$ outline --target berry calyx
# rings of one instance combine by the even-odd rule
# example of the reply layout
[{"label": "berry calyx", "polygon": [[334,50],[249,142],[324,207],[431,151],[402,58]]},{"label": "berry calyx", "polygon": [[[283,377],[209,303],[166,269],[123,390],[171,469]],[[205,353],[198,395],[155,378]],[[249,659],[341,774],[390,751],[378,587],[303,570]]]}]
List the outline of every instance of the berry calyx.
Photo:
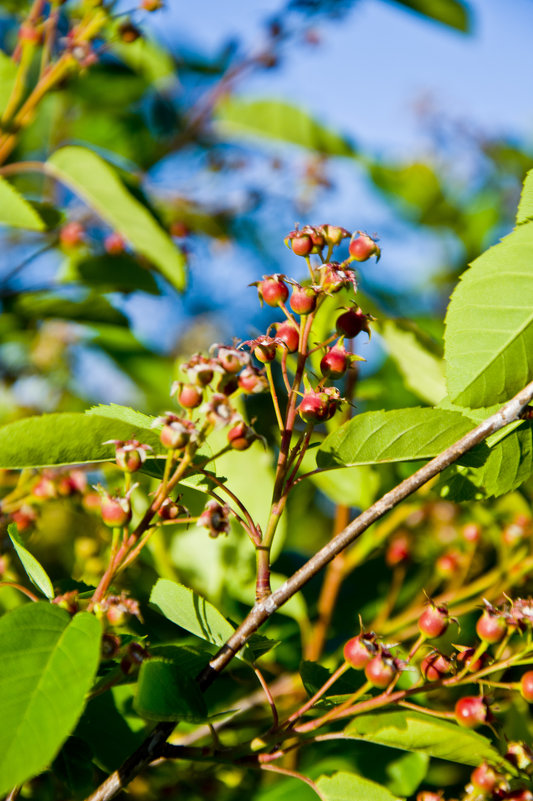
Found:
[{"label": "berry calyx", "polygon": [[372,256],[376,256],[376,261],[379,261],[381,254],[380,248],[377,244],[376,239],[361,231],[357,231],[352,237],[349,246],[349,252],[351,259],[360,262],[368,260]]},{"label": "berry calyx", "polygon": [[363,331],[370,335],[369,320],[370,316],[363,313],[359,307],[355,306],[339,316],[336,321],[336,330],[339,335],[349,339],[353,338]]},{"label": "berry calyx", "polygon": [[286,302],[289,296],[289,292],[288,288],[281,278],[274,276],[269,276],[257,283],[259,298],[269,306],[276,307]]},{"label": "berry calyx", "polygon": [[315,310],[317,301],[317,292],[311,287],[305,287],[295,286],[293,289],[290,300],[290,307],[296,314],[303,315],[309,314]]},{"label": "berry calyx", "polygon": [[427,638],[436,638],[442,636],[448,627],[450,619],[446,605],[438,606],[430,602],[422,614],[418,622],[419,631]]},{"label": "berry calyx", "polygon": [[357,669],[363,669],[376,654],[376,647],[373,634],[361,634],[352,638],[346,642],[343,652],[345,660],[349,663],[352,668]]},{"label": "berry calyx", "polygon": [[487,608],[478,620],[476,626],[476,631],[480,639],[484,642],[490,644],[496,644],[502,641],[507,632],[507,622],[503,616]]},{"label": "berry calyx", "polygon": [[299,331],[295,324],[288,321],[276,325],[276,339],[281,340],[284,344],[285,348],[289,353],[293,353],[298,350],[299,340]]},{"label": "berry calyx", "polygon": [[389,658],[382,654],[378,654],[371,659],[366,665],[364,669],[367,680],[375,687],[381,689],[385,689],[397,675],[398,671],[394,659]]},{"label": "berry calyx", "polygon": [[468,728],[475,728],[487,722],[488,718],[488,709],[486,701],[483,697],[475,696],[467,696],[458,700],[455,706],[455,714],[457,722],[462,726]]},{"label": "berry calyx", "polygon": [[343,345],[335,345],[327,351],[320,361],[320,369],[323,375],[329,378],[334,379],[342,377],[348,368],[350,363],[350,357]]},{"label": "berry calyx", "polygon": [[522,675],[520,683],[520,690],[523,698],[529,703],[533,703],[533,671],[528,671]]}]

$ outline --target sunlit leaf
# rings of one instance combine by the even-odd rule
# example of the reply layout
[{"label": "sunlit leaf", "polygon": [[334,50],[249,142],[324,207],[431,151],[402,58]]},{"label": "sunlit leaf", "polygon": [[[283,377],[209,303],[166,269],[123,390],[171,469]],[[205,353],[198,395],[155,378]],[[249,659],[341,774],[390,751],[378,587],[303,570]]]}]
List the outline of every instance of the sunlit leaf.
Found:
[{"label": "sunlit leaf", "polygon": [[31,204],[4,178],[0,175],[0,225],[4,225],[38,231],[44,230],[46,226],[40,216]]},{"label": "sunlit leaf", "polygon": [[28,550],[25,546],[18,532],[16,523],[11,523],[8,527],[8,533],[14,548],[18,555],[26,573],[32,582],[48,599],[52,599],[55,595],[52,583],[46,571],[39,562]]},{"label": "sunlit leaf", "polygon": [[397,797],[384,787],[355,774],[343,772],[339,772],[331,776],[321,776],[316,783],[322,795],[324,801],[398,801]]},{"label": "sunlit leaf", "polygon": [[423,16],[431,19],[460,31],[468,33],[471,31],[471,26],[470,11],[468,5],[462,0],[394,0],[392,1],[410,9]]}]

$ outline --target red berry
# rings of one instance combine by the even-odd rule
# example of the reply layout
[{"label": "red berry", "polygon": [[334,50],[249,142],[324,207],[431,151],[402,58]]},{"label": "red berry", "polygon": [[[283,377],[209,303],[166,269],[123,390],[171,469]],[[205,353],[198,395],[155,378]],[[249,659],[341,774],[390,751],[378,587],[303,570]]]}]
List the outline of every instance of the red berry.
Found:
[{"label": "red berry", "polygon": [[352,236],[349,247],[349,252],[352,259],[359,262],[365,261],[375,254],[377,262],[379,260],[381,253],[380,249],[377,244],[375,239],[364,233],[359,231]]},{"label": "red berry", "polygon": [[131,505],[128,499],[124,497],[112,497],[105,495],[101,501],[101,509],[102,519],[105,524],[112,527],[121,527],[126,525],[130,522],[132,515]]},{"label": "red berry", "polygon": [[261,371],[254,367],[248,366],[238,375],[238,385],[246,394],[256,394],[265,391],[268,387],[268,381]]},{"label": "red berry", "polygon": [[461,562],[460,554],[456,551],[451,550],[438,557],[435,567],[436,567],[436,573],[442,578],[451,578],[456,574]]},{"label": "red berry", "polygon": [[528,703],[533,703],[533,671],[528,671],[522,675],[520,685],[521,694]]},{"label": "red berry", "polygon": [[324,393],[311,390],[305,393],[301,402],[298,408],[298,412],[303,421],[307,423],[312,422],[317,422],[325,419],[328,407],[328,396]]},{"label": "red berry", "polygon": [[256,359],[262,363],[268,363],[274,360],[276,355],[277,345],[273,342],[268,343],[266,342],[257,344],[253,352]]},{"label": "red berry", "polygon": [[481,526],[476,523],[469,523],[464,526],[462,533],[464,539],[468,542],[473,543],[477,543],[481,536]]},{"label": "red berry", "polygon": [[370,334],[370,330],[368,324],[369,317],[363,313],[359,307],[354,307],[345,312],[338,317],[336,323],[336,330],[339,335],[350,339],[356,336],[363,331],[365,331]]},{"label": "red berry", "polygon": [[421,672],[425,679],[432,682],[437,681],[444,677],[446,674],[450,672],[452,664],[448,658],[438,652],[434,652],[427,655],[422,661],[420,665]]},{"label": "red berry", "polygon": [[61,228],[59,236],[60,244],[66,248],[73,248],[82,243],[84,235],[84,227],[80,222],[72,221],[67,223]]},{"label": "red berry", "polygon": [[382,689],[386,688],[394,678],[398,671],[394,662],[392,659],[385,658],[382,654],[378,654],[369,661],[365,667],[365,677],[376,687]]},{"label": "red berry", "polygon": [[501,778],[492,767],[485,762],[483,762],[471,773],[471,781],[474,787],[488,794],[492,793],[499,783]]},{"label": "red berry", "polygon": [[473,662],[472,659],[476,651],[472,646],[471,648],[465,648],[457,653],[456,659],[459,666],[463,665],[467,667],[469,672],[476,672],[482,668],[487,658],[487,654],[484,654]]},{"label": "red berry", "polygon": [[286,349],[289,353],[293,353],[298,350],[299,340],[299,331],[295,324],[287,321],[278,325],[276,329],[276,338],[281,340],[285,343]]},{"label": "red berry", "polygon": [[321,360],[320,367],[322,374],[332,379],[336,379],[342,377],[346,371],[350,362],[348,354],[343,345],[336,345],[328,350]]},{"label": "red berry", "polygon": [[359,669],[364,668],[376,653],[376,647],[373,641],[373,637],[366,637],[363,635],[359,635],[347,641],[343,651],[345,660],[349,663],[352,668]]},{"label": "red berry", "polygon": [[291,309],[297,314],[302,315],[307,315],[315,310],[317,301],[317,293],[312,287],[303,287],[295,286],[293,289],[290,300]]},{"label": "red berry", "polygon": [[177,399],[180,405],[185,408],[196,408],[202,403],[203,397],[202,391],[196,386],[192,384],[185,384],[179,393]]},{"label": "red berry", "polygon": [[272,307],[276,307],[283,303],[285,303],[289,295],[289,291],[286,285],[281,279],[273,277],[268,277],[258,283],[258,289],[259,297],[268,305]]},{"label": "red berry", "polygon": [[416,801],[443,801],[443,797],[441,793],[436,793],[429,791],[420,791],[416,797]]},{"label": "red berry", "polygon": [[492,612],[486,609],[478,620],[476,626],[476,631],[480,639],[485,642],[491,644],[495,644],[501,642],[507,633],[507,624],[504,618],[500,615]]},{"label": "red berry", "polygon": [[486,723],[488,716],[488,710],[486,702],[484,698],[477,696],[467,696],[458,700],[455,706],[455,715],[458,723],[462,726],[468,728],[475,728],[482,724]]},{"label": "red berry", "polygon": [[311,236],[297,231],[291,232],[284,242],[288,245],[296,255],[303,256],[307,256],[312,253],[314,246]]},{"label": "red berry", "polygon": [[393,567],[399,564],[405,563],[409,560],[411,553],[410,539],[406,533],[400,533],[394,537],[386,549],[385,560],[389,567]]},{"label": "red berry", "polygon": [[257,436],[251,427],[247,425],[244,421],[239,421],[228,433],[227,438],[229,443],[234,450],[242,451],[248,449],[255,439],[257,439]]},{"label": "red berry", "polygon": [[113,232],[107,236],[104,242],[104,247],[108,254],[113,255],[118,255],[124,252],[126,244],[124,238],[117,232]]},{"label": "red berry", "polygon": [[448,611],[446,605],[438,606],[430,603],[423,612],[418,622],[418,627],[421,633],[428,638],[436,638],[441,636],[446,631],[449,621]]},{"label": "red berry", "polygon": [[151,12],[158,10],[163,8],[163,4],[162,0],[141,0],[141,8],[146,11]]}]

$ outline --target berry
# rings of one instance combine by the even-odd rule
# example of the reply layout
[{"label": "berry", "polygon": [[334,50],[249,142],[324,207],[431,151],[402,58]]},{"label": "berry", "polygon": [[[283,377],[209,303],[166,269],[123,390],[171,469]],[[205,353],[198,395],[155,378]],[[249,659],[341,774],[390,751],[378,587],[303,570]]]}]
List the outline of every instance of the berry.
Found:
[{"label": "berry", "polygon": [[398,671],[393,659],[385,658],[382,654],[378,654],[369,661],[365,667],[365,675],[369,682],[379,689],[385,689],[395,677]]},{"label": "berry", "polygon": [[177,419],[166,423],[163,427],[160,434],[160,438],[162,445],[166,448],[174,450],[179,449],[184,449],[189,442],[191,435],[190,431],[186,425],[181,421]]},{"label": "berry", "polygon": [[302,315],[307,315],[315,310],[317,301],[317,293],[312,287],[303,287],[295,286],[293,289],[290,300],[291,309],[297,314]]},{"label": "berry", "polygon": [[253,442],[257,439],[257,436],[251,427],[247,425],[244,421],[240,421],[229,431],[227,436],[228,442],[234,450],[242,451],[248,449]]},{"label": "berry", "polygon": [[375,239],[360,231],[357,231],[352,237],[349,248],[350,257],[354,260],[360,262],[368,260],[371,256],[375,255],[378,262],[381,255],[381,251]]},{"label": "berry", "polygon": [[248,362],[249,358],[248,354],[235,348],[227,347],[218,347],[217,359],[218,363],[222,366],[225,371],[229,373],[238,373],[241,369]]},{"label": "berry", "polygon": [[416,801],[443,801],[443,797],[441,793],[436,793],[429,791],[420,791],[416,797]]},{"label": "berry", "polygon": [[343,239],[350,237],[350,233],[345,229],[341,227],[328,224],[325,224],[319,227],[325,239],[325,243],[329,246],[335,246],[340,244]]},{"label": "berry", "polygon": [[460,555],[457,551],[451,550],[438,557],[435,567],[437,575],[446,579],[453,577],[456,573],[460,565],[461,561]]},{"label": "berry", "polygon": [[124,252],[126,243],[123,237],[117,232],[113,232],[107,236],[104,241],[104,246],[107,253],[111,255],[118,255]]},{"label": "berry", "polygon": [[349,355],[343,345],[336,345],[328,350],[321,360],[320,364],[320,368],[323,375],[331,379],[336,379],[342,377],[346,371],[350,363]]},{"label": "berry", "polygon": [[436,638],[442,636],[448,627],[449,621],[448,611],[446,605],[437,606],[430,602],[422,614],[418,622],[418,627],[421,633],[427,638]]},{"label": "berry", "polygon": [[420,665],[421,672],[425,679],[431,682],[440,680],[445,675],[451,671],[451,661],[445,656],[436,651],[427,655],[422,661]]},{"label": "berry", "polygon": [[289,295],[289,290],[285,283],[281,279],[274,276],[266,278],[257,284],[259,297],[268,305],[272,307],[276,307],[283,303],[285,303]]},{"label": "berry", "polygon": [[285,244],[297,255],[302,256],[307,256],[312,253],[314,245],[311,236],[308,235],[299,231],[292,231],[285,240]]},{"label": "berry", "polygon": [[79,221],[70,221],[61,228],[59,235],[60,244],[67,249],[73,248],[82,243],[84,235],[84,227]]},{"label": "berry", "polygon": [[304,394],[303,398],[298,408],[298,412],[302,420],[307,423],[317,422],[325,419],[327,413],[328,403],[328,398],[326,393],[310,390]]},{"label": "berry", "polygon": [[533,752],[530,747],[523,742],[517,741],[508,743],[505,758],[520,770],[529,772],[533,763]]},{"label": "berry", "polygon": [[293,353],[298,350],[299,340],[299,331],[295,324],[288,321],[276,325],[276,338],[284,343],[286,349],[289,353]]},{"label": "berry", "polygon": [[179,517],[181,513],[185,511],[183,507],[181,507],[174,501],[170,497],[166,497],[158,511],[158,516],[163,520],[174,520]]},{"label": "berry", "polygon": [[386,563],[390,568],[406,562],[409,560],[411,553],[410,539],[406,533],[400,533],[394,537],[388,546],[386,551],[385,558]]},{"label": "berry", "polygon": [[533,703],[533,671],[528,671],[523,674],[521,678],[520,687],[521,693],[524,699],[529,703]]},{"label": "berry", "polygon": [[473,662],[472,659],[476,651],[474,647],[468,648],[468,647],[463,649],[457,654],[456,659],[459,667],[462,665],[468,667],[468,672],[476,672],[482,668],[487,658],[487,654],[484,654]]},{"label": "berry", "polygon": [[277,347],[275,342],[262,342],[258,343],[254,349],[253,353],[255,357],[259,362],[264,363],[269,363],[275,359]]},{"label": "berry", "polygon": [[455,706],[455,715],[458,723],[462,726],[468,728],[475,728],[487,722],[488,716],[488,708],[485,699],[482,697],[467,696],[458,700]]},{"label": "berry", "polygon": [[492,767],[485,762],[483,762],[471,773],[471,781],[475,788],[481,791],[485,794],[489,794],[493,792],[499,783],[501,778]]},{"label": "berry", "polygon": [[472,543],[476,543],[480,540],[481,534],[481,527],[476,523],[469,523],[464,526],[462,532],[463,537],[467,542]]},{"label": "berry", "polygon": [[489,644],[495,644],[501,642],[507,633],[507,624],[504,618],[500,615],[494,613],[488,609],[486,609],[476,623],[476,632],[481,640]]},{"label": "berry", "polygon": [[142,466],[143,458],[137,449],[127,449],[123,447],[117,447],[116,454],[116,465],[122,470],[129,473],[137,471]]},{"label": "berry", "polygon": [[367,665],[376,653],[376,648],[373,635],[366,635],[361,634],[348,640],[345,645],[343,651],[345,660],[349,663],[352,668],[361,669]]},{"label": "berry", "polygon": [[163,8],[163,4],[162,0],[141,0],[141,8],[146,11],[151,12],[158,10]]},{"label": "berry", "polygon": [[356,336],[364,330],[370,335],[370,331],[368,323],[370,317],[364,314],[359,307],[354,307],[345,312],[336,319],[336,330],[339,335],[350,339]]},{"label": "berry", "polygon": [[178,403],[185,408],[196,408],[202,403],[203,397],[202,391],[196,386],[192,384],[185,384],[182,388],[177,397]]},{"label": "berry", "polygon": [[134,25],[130,21],[126,21],[118,27],[118,33],[120,38],[124,43],[129,44],[134,42],[142,36],[141,31]]},{"label": "berry", "polygon": [[248,366],[238,375],[238,385],[246,394],[256,394],[265,391],[268,387],[268,381],[261,371],[254,367]]},{"label": "berry", "polygon": [[131,505],[128,498],[124,497],[113,497],[106,495],[101,499],[101,509],[102,519],[105,524],[111,527],[121,527],[127,525],[131,520],[132,514]]}]

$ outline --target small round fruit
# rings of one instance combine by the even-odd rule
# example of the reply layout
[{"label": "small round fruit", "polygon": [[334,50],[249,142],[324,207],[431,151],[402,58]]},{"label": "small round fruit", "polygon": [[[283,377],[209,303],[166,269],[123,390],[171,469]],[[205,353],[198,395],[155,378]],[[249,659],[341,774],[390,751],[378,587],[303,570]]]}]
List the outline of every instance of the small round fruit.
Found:
[{"label": "small round fruit", "polygon": [[501,615],[495,614],[486,609],[476,623],[476,632],[481,640],[489,644],[496,644],[502,641],[507,632],[507,624],[505,620]]},{"label": "small round fruit", "polygon": [[427,638],[436,638],[442,636],[445,632],[448,626],[449,622],[448,610],[446,606],[437,606],[432,603],[430,603],[423,612],[418,622],[418,627],[421,633]]},{"label": "small round fruit", "polygon": [[317,301],[317,294],[315,290],[310,287],[294,287],[291,295],[290,302],[291,309],[297,314],[301,315],[305,315],[309,314],[315,310]]},{"label": "small round fruit", "polygon": [[378,262],[381,254],[380,249],[375,239],[362,232],[358,232],[352,236],[349,247],[349,252],[352,259],[359,262],[368,260],[371,256],[375,255]]},{"label": "small round fruit", "polygon": [[373,657],[375,653],[375,646],[371,640],[360,635],[358,635],[347,641],[344,647],[344,657],[351,667],[357,669],[363,669]]},{"label": "small round fruit", "polygon": [[342,377],[348,368],[350,361],[345,348],[341,345],[336,345],[329,349],[322,358],[320,364],[320,369],[323,375],[331,379],[336,379]]},{"label": "small round fruit", "polygon": [[251,427],[247,425],[244,421],[240,421],[228,431],[227,439],[232,449],[240,451],[247,450],[257,438],[257,436]]},{"label": "small round fruit", "polygon": [[185,408],[196,408],[202,403],[203,397],[202,391],[196,386],[192,384],[185,384],[180,391],[177,399],[180,405]]},{"label": "small round fruit", "polygon": [[121,527],[126,525],[131,521],[132,515],[131,505],[128,499],[124,497],[121,498],[117,497],[104,496],[101,501],[101,509],[102,519],[105,524],[111,527]]},{"label": "small round fruit", "polygon": [[289,296],[289,291],[287,286],[281,279],[273,277],[268,277],[258,283],[258,292],[261,299],[268,305],[272,307],[276,307],[283,303],[285,303]]},{"label": "small round fruit", "polygon": [[273,343],[268,343],[258,344],[254,349],[253,353],[255,357],[259,362],[264,363],[268,363],[274,360],[276,355],[276,344],[272,342]]},{"label": "small round fruit", "polygon": [[124,238],[117,232],[112,232],[105,238],[104,245],[106,252],[111,255],[118,255],[122,254],[125,250],[126,244]]},{"label": "small round fruit", "polygon": [[520,683],[520,687],[521,693],[524,699],[529,703],[533,703],[533,671],[528,671],[522,675]]},{"label": "small round fruit", "polygon": [[276,330],[276,338],[282,341],[286,347],[286,349],[289,353],[293,353],[298,350],[299,340],[299,332],[295,325],[288,321],[279,324]]},{"label": "small round fruit", "polygon": [[386,563],[390,568],[401,564],[405,564],[410,559],[411,553],[411,548],[410,539],[406,533],[398,533],[391,541],[388,546],[385,555],[385,559]]},{"label": "small round fruit", "polygon": [[486,794],[491,794],[496,788],[499,783],[501,778],[497,772],[486,762],[482,762],[471,774],[471,781],[475,788]]},{"label": "small round fruit", "polygon": [[458,700],[455,706],[455,714],[457,722],[462,726],[468,728],[475,728],[487,722],[488,717],[488,710],[486,702],[483,697],[475,696],[467,696]]},{"label": "small round fruit", "polygon": [[349,339],[353,338],[363,331],[370,333],[368,322],[368,316],[364,314],[359,307],[355,307],[348,310],[339,316],[336,321],[336,330],[339,335]]},{"label": "small round fruit", "polygon": [[303,256],[307,256],[312,253],[314,246],[313,240],[310,235],[299,232],[292,232],[285,241],[287,245],[296,255]]},{"label": "small round fruit", "polygon": [[420,669],[422,674],[426,680],[431,682],[438,681],[451,671],[451,661],[446,657],[438,652],[434,652],[427,655],[422,661],[420,665]]},{"label": "small round fruit", "polygon": [[398,671],[393,661],[384,657],[380,653],[369,661],[365,667],[365,676],[372,685],[380,689],[385,689],[395,677]]},{"label": "small round fruit", "polygon": [[309,423],[318,422],[325,419],[328,407],[328,396],[324,393],[311,391],[305,393],[301,402],[298,408],[298,413],[304,422]]}]

